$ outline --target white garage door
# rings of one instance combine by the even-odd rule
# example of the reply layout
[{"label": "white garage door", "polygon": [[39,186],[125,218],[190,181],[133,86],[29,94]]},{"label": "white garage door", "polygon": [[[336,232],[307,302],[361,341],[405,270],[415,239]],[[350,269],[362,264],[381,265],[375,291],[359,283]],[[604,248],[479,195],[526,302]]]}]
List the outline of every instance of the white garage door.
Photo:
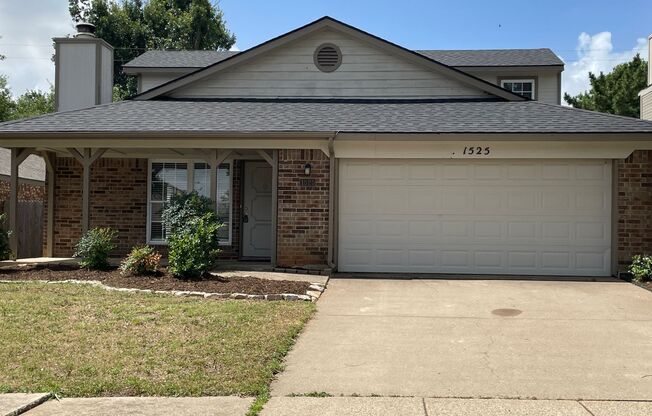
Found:
[{"label": "white garage door", "polygon": [[610,274],[611,242],[611,162],[604,160],[407,160],[341,159],[340,164],[338,270],[356,272],[411,272],[593,276]]}]

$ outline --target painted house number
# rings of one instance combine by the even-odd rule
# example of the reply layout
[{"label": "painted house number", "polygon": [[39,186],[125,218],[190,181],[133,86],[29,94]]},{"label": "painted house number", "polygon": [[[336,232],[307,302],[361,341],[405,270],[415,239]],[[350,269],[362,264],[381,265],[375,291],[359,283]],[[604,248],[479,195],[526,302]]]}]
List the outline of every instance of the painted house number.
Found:
[{"label": "painted house number", "polygon": [[465,147],[464,146],[463,155],[467,155],[484,156],[488,155],[492,152],[490,147],[470,146],[471,147]]}]

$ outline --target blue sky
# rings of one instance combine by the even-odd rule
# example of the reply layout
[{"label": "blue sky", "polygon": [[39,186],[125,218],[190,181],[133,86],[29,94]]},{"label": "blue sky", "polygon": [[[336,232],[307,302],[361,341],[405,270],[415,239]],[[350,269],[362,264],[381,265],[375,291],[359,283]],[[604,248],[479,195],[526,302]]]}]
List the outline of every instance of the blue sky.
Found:
[{"label": "blue sky", "polygon": [[298,1],[222,0],[218,3],[224,12],[228,24],[238,37],[238,46],[242,49],[249,47],[323,16],[328,15],[409,48],[416,49],[444,49],[523,48],[549,47],[559,51],[564,58],[576,59],[575,50],[578,36],[582,31],[591,34],[610,30],[614,37],[614,50],[631,49],[635,40],[652,33],[652,0],[595,1],[519,0],[501,0],[397,1],[312,0]]},{"label": "blue sky", "polygon": [[[300,1],[220,0],[218,4],[223,10],[228,26],[237,36],[237,47],[242,50],[298,27],[326,14],[403,46],[414,49],[461,49],[550,47],[567,62],[563,77],[563,88],[573,94],[588,88],[587,71],[608,71],[616,64],[629,60],[636,51],[645,51],[645,41],[652,30],[652,0],[626,0],[616,1],[498,0],[402,1],[306,0]],[[19,94],[30,88],[47,88],[55,74],[50,58],[52,51],[50,38],[74,32],[67,11],[68,0],[0,0],[0,52],[8,57],[0,63],[0,73],[7,75],[14,94]]]}]

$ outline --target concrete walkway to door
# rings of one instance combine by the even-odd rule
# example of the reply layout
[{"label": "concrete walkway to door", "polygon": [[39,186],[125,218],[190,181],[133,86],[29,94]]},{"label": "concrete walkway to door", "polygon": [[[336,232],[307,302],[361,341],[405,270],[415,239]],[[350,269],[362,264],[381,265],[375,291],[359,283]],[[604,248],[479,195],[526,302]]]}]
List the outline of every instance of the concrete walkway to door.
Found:
[{"label": "concrete walkway to door", "polygon": [[286,360],[286,369],[272,385],[272,396],[321,392],[336,395],[412,396],[430,398],[515,398],[613,400],[652,400],[652,293],[630,284],[614,280],[595,282],[569,281],[439,280],[373,280],[331,279],[328,289],[318,304],[318,314],[308,325]]}]

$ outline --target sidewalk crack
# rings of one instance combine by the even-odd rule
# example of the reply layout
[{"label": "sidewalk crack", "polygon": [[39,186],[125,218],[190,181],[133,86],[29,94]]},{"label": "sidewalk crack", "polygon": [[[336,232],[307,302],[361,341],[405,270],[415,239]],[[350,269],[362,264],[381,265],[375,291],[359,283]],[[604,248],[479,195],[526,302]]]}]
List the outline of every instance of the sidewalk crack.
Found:
[{"label": "sidewalk crack", "polygon": [[595,416],[594,413],[589,410],[582,402],[578,400],[577,403],[579,403],[591,416]]},{"label": "sidewalk crack", "polygon": [[428,413],[426,404],[425,399],[426,398],[422,398],[423,409],[424,411],[425,416],[429,416]]}]

